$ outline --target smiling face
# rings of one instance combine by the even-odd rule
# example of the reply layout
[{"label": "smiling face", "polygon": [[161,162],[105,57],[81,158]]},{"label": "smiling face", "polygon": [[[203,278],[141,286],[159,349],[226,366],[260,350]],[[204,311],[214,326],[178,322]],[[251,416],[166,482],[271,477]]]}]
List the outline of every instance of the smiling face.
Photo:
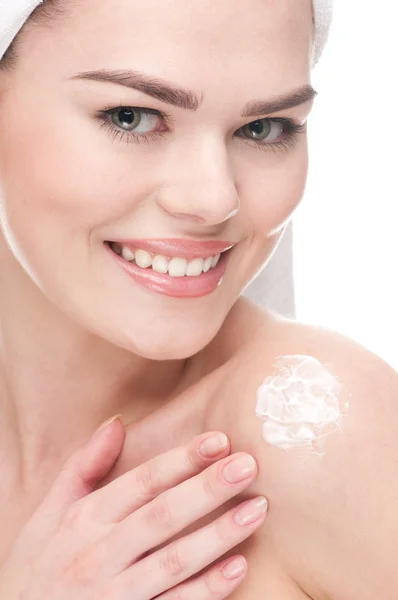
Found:
[{"label": "smiling face", "polygon": [[[187,2],[183,0],[86,0],[77,7],[72,1],[67,15],[52,28],[27,27],[15,69],[0,73],[0,222],[8,247],[48,300],[87,329],[118,345],[149,358],[182,358],[196,353],[216,335],[233,303],[269,257],[287,221],[303,195],[307,170],[307,143],[304,126],[311,107],[310,71],[313,29],[310,0],[244,0],[239,11],[230,0]],[[232,245],[216,265],[217,254]],[[128,263],[120,255],[124,246],[124,257],[137,260]]]}]

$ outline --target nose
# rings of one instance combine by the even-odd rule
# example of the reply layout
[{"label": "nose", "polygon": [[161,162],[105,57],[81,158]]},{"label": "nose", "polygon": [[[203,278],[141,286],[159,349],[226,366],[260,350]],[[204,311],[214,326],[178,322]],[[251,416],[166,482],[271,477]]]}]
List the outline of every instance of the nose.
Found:
[{"label": "nose", "polygon": [[239,197],[225,144],[222,140],[208,138],[188,148],[181,148],[170,157],[163,166],[165,170],[163,184],[157,193],[157,202],[164,211],[176,218],[208,225],[218,225],[230,219],[238,213],[240,206]]}]

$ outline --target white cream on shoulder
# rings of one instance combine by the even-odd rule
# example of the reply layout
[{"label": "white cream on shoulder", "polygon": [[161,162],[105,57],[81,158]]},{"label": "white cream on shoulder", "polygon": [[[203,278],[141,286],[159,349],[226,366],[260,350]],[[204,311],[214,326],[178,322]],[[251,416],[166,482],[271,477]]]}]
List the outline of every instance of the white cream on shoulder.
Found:
[{"label": "white cream on shoulder", "polygon": [[279,372],[274,376],[267,377],[257,392],[256,415],[264,422],[262,431],[264,440],[273,446],[283,450],[309,447],[319,450],[319,443],[333,431],[341,428],[342,409],[348,409],[348,403],[342,400],[343,385],[326,367],[313,357],[302,355],[290,355],[277,358],[274,366]]}]

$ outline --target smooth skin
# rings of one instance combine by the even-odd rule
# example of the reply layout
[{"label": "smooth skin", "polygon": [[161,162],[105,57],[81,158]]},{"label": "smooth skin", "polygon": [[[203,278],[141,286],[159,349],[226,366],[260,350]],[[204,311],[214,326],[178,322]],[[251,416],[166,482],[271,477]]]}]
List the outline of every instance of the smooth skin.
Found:
[{"label": "smooth skin", "polygon": [[[132,461],[143,461],[156,449],[164,449],[185,438],[184,407],[190,406],[190,416],[195,416],[198,429],[223,429],[228,435],[234,452],[248,452],[257,460],[258,476],[244,492],[226,504],[231,509],[240,501],[262,494],[269,500],[269,510],[265,524],[233,552],[240,552],[248,561],[248,574],[240,587],[230,595],[233,600],[247,600],[262,595],[278,600],[349,600],[382,598],[396,600],[398,585],[395,547],[398,536],[398,468],[396,459],[398,452],[398,375],[389,365],[366,349],[336,333],[278,318],[244,301],[235,307],[225,324],[223,331],[225,346],[209,347],[207,351],[218,354],[219,364],[205,378],[205,383],[189,389],[162,409],[128,428],[123,452],[110,477],[118,476]],[[285,452],[269,446],[262,437],[262,421],[255,416],[256,392],[266,377],[277,374],[272,365],[277,357],[291,354],[313,356],[333,372],[342,384],[341,407],[348,401],[349,409],[343,411],[341,428],[331,428],[321,455],[307,448]],[[159,433],[173,424],[175,428],[171,437]],[[197,402],[201,403],[201,412],[192,410]],[[205,518],[195,526],[210,522]],[[222,513],[215,511],[212,518]]]},{"label": "smooth skin", "polygon": [[[278,118],[288,119],[300,132],[273,142],[250,135],[259,129],[245,113],[311,86],[312,17],[310,0],[246,0],[238,5],[227,0],[214,1],[156,0],[70,0],[67,16],[47,28],[27,27],[21,40],[17,68],[0,74],[0,292],[0,474],[3,487],[0,502],[1,557],[5,560],[19,534],[48,496],[67,458],[80,448],[104,419],[122,412],[127,434],[119,459],[98,489],[148,461],[209,431],[226,432],[234,452],[250,453],[260,469],[254,483],[226,501],[208,517],[191,524],[190,532],[210,532],[203,527],[247,499],[263,495],[270,499],[267,522],[234,551],[248,558],[249,569],[244,582],[230,597],[241,600],[267,595],[275,600],[395,598],[398,587],[395,561],[398,429],[396,374],[377,358],[341,337],[281,319],[240,299],[243,289],[267,261],[304,193],[308,161],[305,124],[312,108],[312,94],[296,106],[267,111],[255,117],[274,132]],[[352,398],[343,433],[331,437],[323,457],[278,451],[266,445],[254,413],[255,393],[279,354],[309,354],[333,366]],[[105,239],[176,238],[194,240],[228,240],[235,243],[223,282],[213,294],[193,300],[170,298],[139,287],[117,269],[102,246]],[[199,99],[195,110],[173,106],[159,98],[119,85],[76,79],[78,73],[100,69],[133,69],[190,91]],[[126,131],[110,132],[98,115],[121,106],[150,109],[158,115],[144,121],[149,137],[126,137]],[[155,526],[145,548],[161,539]],[[160,566],[150,583],[163,580]],[[182,557],[189,561],[196,555],[183,549]],[[192,504],[191,520],[199,515],[197,507]],[[194,567],[186,565],[187,578]]]},{"label": "smooth skin", "polygon": [[[278,99],[310,85],[313,26],[311,0],[282,0],[278,3],[250,0],[240,12],[229,1],[213,2],[102,0],[70,1],[67,16],[53,27],[27,27],[20,41],[18,68],[0,73],[0,303],[2,350],[0,368],[0,443],[10,477],[9,485],[40,496],[72,451],[80,447],[102,420],[121,412],[126,423],[138,422],[202,379],[220,358],[203,351],[211,341],[224,341],[217,335],[245,286],[269,258],[304,191],[308,162],[307,141],[304,129],[292,140],[271,117],[288,119],[297,127],[304,126],[312,106],[312,99],[263,118],[263,127],[271,126],[271,141],[279,131],[280,145],[258,140],[244,128],[254,121],[241,115],[245,109]],[[133,283],[108,255],[103,246],[105,239],[166,238],[206,241],[227,240],[235,243],[224,280],[214,293],[199,299],[177,299],[150,292]],[[120,85],[74,79],[79,72],[101,69],[135,69],[194,92],[201,102],[196,110],[183,109]],[[128,105],[168,113],[168,127],[160,116],[144,121],[144,130],[161,130],[161,135],[137,140],[110,134],[97,112]],[[192,417],[186,428],[197,429]]]},{"label": "smooth skin", "polygon": [[[230,511],[202,528],[171,543],[166,542],[205,515],[214,510],[252,483],[257,471],[256,463],[249,454],[240,453],[208,465],[229,452],[229,443],[216,432],[200,436],[188,445],[174,449],[130,471],[94,491],[118,457],[124,440],[124,428],[120,421],[114,421],[96,433],[87,445],[70,457],[44,500],[19,534],[0,570],[0,596],[9,600],[24,598],[31,600],[95,599],[128,600],[133,595],[138,600],[154,598],[189,597],[208,599],[227,597],[242,580],[246,572],[246,561],[240,556],[221,562],[190,581],[186,581],[254,532],[264,522],[267,506],[264,498],[253,499]],[[213,459],[203,456],[205,442],[211,439]],[[219,443],[219,452],[214,451]]]}]

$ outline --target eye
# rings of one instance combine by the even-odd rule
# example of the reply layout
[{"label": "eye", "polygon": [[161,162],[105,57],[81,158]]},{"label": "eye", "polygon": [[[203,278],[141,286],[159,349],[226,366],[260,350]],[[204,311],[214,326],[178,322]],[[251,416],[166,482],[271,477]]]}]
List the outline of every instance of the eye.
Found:
[{"label": "eye", "polygon": [[254,121],[241,128],[238,132],[243,136],[257,142],[267,142],[272,143],[278,140],[284,134],[284,122],[272,119],[259,119],[261,120]]},{"label": "eye", "polygon": [[108,112],[111,122],[117,127],[128,132],[144,134],[156,132],[159,125],[162,121],[162,117],[159,113],[151,112],[146,109],[139,109],[127,107],[123,107]]}]

